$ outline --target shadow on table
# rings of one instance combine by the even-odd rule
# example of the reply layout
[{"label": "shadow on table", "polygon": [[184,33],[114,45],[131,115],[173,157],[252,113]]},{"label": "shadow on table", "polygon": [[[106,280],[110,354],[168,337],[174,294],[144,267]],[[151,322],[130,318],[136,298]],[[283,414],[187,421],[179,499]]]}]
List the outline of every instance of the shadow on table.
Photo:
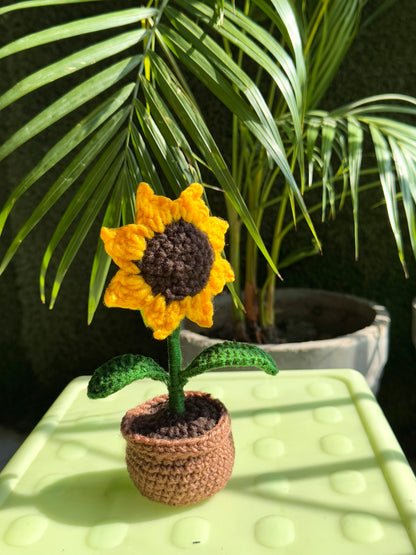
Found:
[{"label": "shadow on table", "polygon": [[[68,477],[50,476],[51,484],[46,484],[33,494],[24,494],[10,491],[4,508],[35,508],[51,520],[71,525],[88,527],[105,522],[139,523],[161,519],[189,511],[191,507],[169,507],[149,500],[141,495],[132,484],[125,468],[83,473]],[[375,459],[371,457],[324,465],[307,466],[296,469],[287,469],[280,472],[253,473],[248,475],[232,477],[225,490],[245,496],[250,495],[278,502],[300,505],[318,511],[345,512],[345,507],[338,503],[332,504],[322,500],[292,496],[294,492],[289,493],[286,484],[311,477],[328,476],[336,472],[349,471],[361,471],[374,467]],[[407,464],[404,456],[399,451],[383,452],[384,460],[400,461]],[[381,512],[375,515],[383,521],[396,521],[390,516]],[[3,477],[1,487],[7,487],[7,479],[13,479],[12,475]],[[214,500],[220,502],[221,493]],[[234,501],[239,504],[239,495]],[[351,498],[348,503],[351,511]],[[207,500],[199,504],[211,502]]]},{"label": "shadow on table", "polygon": [[[232,477],[226,487],[236,493],[244,496],[246,503],[249,496],[262,498],[277,503],[281,503],[285,505],[300,506],[308,510],[344,514],[346,510],[362,513],[362,500],[360,496],[348,495],[346,505],[335,496],[330,501],[301,494],[294,494],[290,485],[310,478],[329,477],[345,473],[347,482],[349,475],[372,469],[377,467],[374,457],[364,457],[347,461],[335,462],[327,464],[304,466],[293,469],[285,469],[255,474],[250,474]],[[401,452],[393,450],[385,450],[382,454],[384,462],[396,462],[403,463],[407,468],[407,462],[405,457]],[[372,510],[371,514],[383,521],[402,525],[399,514],[395,511],[393,516],[382,511]]]},{"label": "shadow on table", "polygon": [[11,491],[7,498],[5,508],[35,507],[38,511],[44,514],[51,520],[71,525],[90,527],[103,522],[115,522],[136,523],[161,519],[172,514],[179,514],[187,508],[170,507],[151,501],[144,497],[136,490],[124,468],[119,469],[84,473],[60,479],[55,477],[53,483],[45,486],[35,493],[27,495]]}]

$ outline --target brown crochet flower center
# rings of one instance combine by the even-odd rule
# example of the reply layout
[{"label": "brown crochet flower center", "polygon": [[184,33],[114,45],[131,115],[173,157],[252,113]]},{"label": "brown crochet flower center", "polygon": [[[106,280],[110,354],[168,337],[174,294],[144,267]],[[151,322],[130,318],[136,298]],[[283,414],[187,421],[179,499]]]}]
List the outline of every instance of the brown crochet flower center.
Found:
[{"label": "brown crochet flower center", "polygon": [[155,233],[154,237],[148,240],[144,256],[137,264],[143,278],[150,287],[154,296],[160,293],[165,297],[167,304],[182,300],[187,296],[195,296],[207,285],[214,259],[214,252],[208,238],[207,234],[192,224],[180,219],[180,220],[167,225],[163,233]]}]

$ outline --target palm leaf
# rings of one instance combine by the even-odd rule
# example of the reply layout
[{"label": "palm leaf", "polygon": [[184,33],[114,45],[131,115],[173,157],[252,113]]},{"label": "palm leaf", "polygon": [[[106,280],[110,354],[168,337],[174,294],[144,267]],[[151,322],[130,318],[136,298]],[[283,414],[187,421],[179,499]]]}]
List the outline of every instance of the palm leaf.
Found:
[{"label": "palm leaf", "polygon": [[176,151],[178,156],[177,161],[182,172],[187,175],[190,182],[201,182],[202,178],[199,169],[198,164],[191,147],[174,116],[155,88],[150,85],[149,81],[142,79],[141,82],[148,109],[152,114],[156,124],[161,133],[165,138],[170,147]]},{"label": "palm leaf", "polygon": [[137,116],[141,126],[145,138],[167,181],[170,185],[175,195],[177,195],[193,181],[191,175],[187,170],[184,174],[182,170],[182,161],[180,153],[176,150],[171,148],[152,117],[141,102],[136,101]]},{"label": "palm leaf", "polygon": [[[290,187],[301,209],[302,213],[316,240],[319,244],[313,224],[309,216],[300,191],[292,174],[280,136],[273,125],[273,131],[268,128],[268,118],[264,114],[260,122],[253,111],[235,91],[226,79],[196,47],[196,44],[186,42],[182,36],[161,25],[163,37],[170,47],[184,64],[225,104],[230,111],[236,115],[243,125],[247,127],[264,147],[270,156],[280,168]],[[233,71],[227,71],[227,76],[233,80],[233,84],[238,87],[242,86],[238,79],[234,80]],[[244,216],[243,220],[251,235],[252,230],[248,226]],[[256,94],[249,98],[255,102]],[[257,111],[261,113],[261,106],[257,105]],[[204,48],[204,54],[208,53]],[[208,45],[212,46],[210,40]],[[232,68],[234,64],[230,62]],[[222,61],[215,58],[218,62]]]},{"label": "palm leaf", "polygon": [[[303,195],[305,149],[311,185],[314,166],[323,178],[323,212],[329,199],[331,211],[335,211],[335,180],[343,172],[344,190],[349,170],[355,214],[360,168],[361,141],[357,139],[360,128],[370,125],[383,135],[395,141],[400,152],[412,153],[416,150],[413,132],[378,115],[378,109],[395,99],[386,97],[349,106],[342,115],[324,112],[306,113],[306,106],[315,106],[324,93],[354,34],[362,5],[361,0],[333,0],[322,10],[307,13],[306,4],[289,0],[255,0],[245,13],[229,1],[164,0],[156,8],[144,7],[121,10],[73,21],[23,37],[0,49],[2,57],[47,43],[106,29],[120,29],[119,34],[59,60],[23,79],[0,97],[0,107],[8,105],[36,89],[98,61],[105,69],[84,80],[14,133],[0,148],[0,160],[73,111],[103,95],[101,107],[94,109],[55,145],[12,193],[0,215],[0,230],[16,200],[50,169],[76,149],[81,149],[19,231],[6,255],[6,265],[20,243],[68,188],[83,176],[84,180],[77,194],[69,204],[44,256],[41,273],[41,291],[44,299],[46,271],[55,248],[68,232],[69,241],[55,279],[51,302],[52,306],[64,275],[95,219],[104,211],[104,222],[130,222],[134,214],[134,195],[138,180],[148,180],[160,195],[170,190],[177,195],[191,181],[202,181],[200,167],[206,168],[223,190],[268,262],[272,262],[235,178],[238,172],[230,170],[202,115],[184,75],[189,73],[221,101],[255,149],[259,143],[266,154],[262,161],[267,173],[274,174],[276,166],[290,189],[290,200],[294,217],[296,205],[318,241]],[[96,308],[108,270],[109,262],[98,242],[91,275],[89,319]],[[271,82],[279,95],[266,95],[262,89],[260,79],[252,78],[239,61],[243,59],[258,66],[258,75]],[[26,8],[73,3],[63,0],[20,2],[0,8],[0,14]],[[136,55],[114,63],[110,58],[130,46],[135,46]],[[412,198],[403,170],[401,185],[407,205]],[[131,82],[109,99],[114,86],[127,76]],[[292,170],[297,162],[301,178],[301,188],[295,181]],[[415,105],[405,101],[401,111],[416,110]],[[393,189],[390,191],[390,214],[394,213]],[[270,32],[265,30],[262,19],[270,21]],[[78,224],[69,236],[69,227],[76,219]],[[400,155],[395,151],[394,164],[401,163]],[[380,158],[381,142],[376,138]],[[388,176],[386,165],[380,164]]]},{"label": "palm leaf", "polygon": [[133,69],[138,66],[142,58],[141,56],[133,56],[123,60],[100,72],[74,88],[36,116],[5,142],[0,148],[0,161],[26,142],[54,123],[112,86],[118,82]]},{"label": "palm leaf", "polygon": [[355,247],[355,256],[358,260],[359,249],[358,234],[358,217],[359,199],[358,190],[360,171],[362,159],[363,140],[364,136],[363,129],[357,120],[352,117],[348,117],[348,163],[350,183],[353,211]]},{"label": "palm leaf", "polygon": [[[69,227],[98,186],[102,179],[104,179],[123,143],[123,136],[121,131],[118,135],[103,152],[98,160],[88,174],[79,190],[70,203],[58,224],[43,257],[40,276],[41,298],[45,299],[45,278],[51,257],[57,246]],[[76,162],[70,170],[82,171],[82,160],[86,153],[82,151],[81,156],[77,156]],[[105,135],[99,137],[100,141],[99,145],[102,146],[102,141]],[[94,156],[94,153],[90,155]]]},{"label": "palm leaf", "polygon": [[[121,201],[121,207],[122,225],[133,223],[135,218],[135,212],[136,208],[135,203],[137,183],[142,181],[141,173],[136,160],[132,154],[130,149],[127,145],[125,150],[126,160],[123,169],[123,191]],[[138,178],[135,177],[137,174]]]},{"label": "palm leaf", "polygon": [[317,11],[316,18],[307,21],[308,28],[303,31],[308,40],[305,49],[308,77],[307,105],[308,109],[316,107],[328,88],[356,33],[363,4],[363,0],[351,0],[347,3],[343,0],[334,0],[326,3],[325,9]]},{"label": "palm leaf", "polygon": [[[416,191],[412,181],[416,174],[416,130],[413,126],[380,114],[401,113],[416,115],[416,99],[402,95],[379,95],[348,104],[328,113],[321,111],[307,112],[306,149],[309,165],[310,182],[315,167],[322,176],[323,197],[320,207],[323,212],[326,203],[325,192],[325,175],[328,170],[335,175],[329,181],[334,200],[339,197],[342,203],[347,195],[351,195],[352,200],[356,258],[358,258],[358,216],[359,192],[363,187],[359,184],[363,173],[361,168],[365,129],[369,130],[374,146],[378,173],[386,204],[388,217],[394,236],[400,260],[406,273],[406,265],[404,257],[403,235],[401,229],[397,201],[400,194],[405,210],[412,250],[415,242],[413,235],[415,223],[414,204],[416,200]],[[336,134],[325,141],[323,129],[325,121],[337,126]],[[335,181],[336,176],[341,176],[344,185],[341,195],[337,194],[332,185]],[[335,153],[339,161],[339,167],[335,172],[333,161]],[[317,206],[308,208],[310,213],[316,212]],[[391,104],[385,103],[392,100],[397,103]],[[322,132],[321,145],[318,141]],[[401,187],[398,193],[397,183]]]},{"label": "palm leaf", "polygon": [[375,95],[361,99],[357,101],[349,103],[331,112],[333,116],[340,115],[348,113],[350,116],[355,115],[364,115],[377,112],[381,112],[386,113],[390,112],[397,113],[404,113],[416,115],[416,99],[407,95],[397,94],[384,94],[380,95]]},{"label": "palm leaf", "polygon": [[[37,181],[100,126],[111,116],[116,112],[129,96],[134,88],[134,84],[129,84],[118,91],[79,122],[55,145],[51,148],[38,164],[29,173],[15,189],[6,202],[0,213],[0,233],[2,231],[8,215],[18,199]],[[116,119],[120,116],[123,121],[128,114],[124,111],[120,111],[115,118]],[[60,189],[56,185],[55,189]],[[56,194],[58,199],[60,194]]]},{"label": "palm leaf", "polygon": [[54,5],[60,5],[76,3],[87,2],[94,1],[92,2],[101,1],[107,1],[105,0],[25,0],[27,1],[17,2],[15,4],[11,4],[0,9],[0,15],[13,11],[18,10],[36,7],[42,7]]},{"label": "palm leaf", "polygon": [[333,145],[336,133],[336,121],[327,117],[322,121],[322,134],[321,157],[323,161],[323,185],[322,190],[323,194],[322,207],[322,220],[325,220],[326,206],[326,195],[328,190],[330,199],[331,211],[334,214],[334,200],[335,194],[332,186],[330,177],[331,167],[331,160],[333,149]]},{"label": "palm leaf", "polygon": [[163,194],[164,192],[158,173],[151,157],[148,151],[144,140],[133,121],[131,127],[131,144],[135,154],[131,154],[131,161],[140,172],[143,177],[143,180],[152,183],[152,187],[157,194]]},{"label": "palm leaf", "polygon": [[127,49],[142,40],[147,34],[146,30],[141,29],[127,32],[110,39],[101,42],[70,55],[30,75],[15,85],[0,97],[0,110],[27,94],[58,79],[85,68],[122,51]]},{"label": "palm leaf", "polygon": [[255,0],[255,4],[259,7],[269,20],[273,22],[281,33],[285,41],[289,46],[293,54],[294,63],[296,68],[297,77],[301,86],[303,94],[307,76],[305,62],[305,57],[303,51],[303,44],[301,34],[302,30],[296,18],[296,15],[293,9],[292,3],[286,0],[273,0],[270,3],[264,0]]},{"label": "palm leaf", "polygon": [[320,133],[322,119],[315,116],[311,118],[308,122],[306,133],[306,151],[308,162],[308,181],[310,187],[313,181],[315,153],[315,146]]},{"label": "palm leaf", "polygon": [[[282,46],[262,27],[243,15],[237,8],[230,10],[228,6],[226,10],[227,17],[218,28],[218,33],[223,37],[236,45],[252,59],[260,63],[262,68],[272,77],[282,94],[290,111],[298,141],[300,142],[301,133],[302,87],[292,60]],[[180,2],[181,6],[189,11],[190,15],[208,22],[213,18],[213,10],[205,4],[193,2],[191,6],[185,2]],[[175,26],[181,32],[181,24],[189,26],[188,21],[178,12],[170,9],[168,13],[172,13]],[[260,41],[261,47],[251,38]],[[269,54],[276,58],[276,64]],[[236,72],[234,67],[231,71]]]},{"label": "palm leaf", "polygon": [[[0,59],[15,53],[41,45],[72,37],[103,30],[135,23],[153,16],[157,14],[157,10],[153,8],[133,8],[82,19],[49,28],[23,37],[1,48],[0,49]],[[0,8],[0,15],[2,15],[2,10],[6,8]]]},{"label": "palm leaf", "polygon": [[408,152],[399,145],[394,138],[389,137],[389,143],[394,161],[397,178],[399,183],[408,226],[410,240],[415,259],[416,257],[416,225],[415,208],[414,204],[415,200],[415,179],[416,175],[415,166],[415,160],[410,156]]},{"label": "palm leaf", "polygon": [[[204,71],[204,66],[211,65],[214,72],[219,70],[225,81],[232,82],[233,86],[244,94],[256,114],[259,121],[271,136],[270,140],[274,142],[279,150],[284,150],[280,135],[273,117],[262,95],[253,80],[228,56],[224,59],[224,51],[214,40],[209,37],[203,29],[179,12],[168,7],[166,11],[178,32],[173,32],[171,28],[161,26],[162,35],[171,41],[171,45],[181,48],[175,53],[179,54],[181,50],[187,52],[190,59],[190,52],[195,49],[195,56],[199,61],[199,71]],[[186,61],[184,56],[181,61]]]},{"label": "palm leaf", "polygon": [[[175,195],[179,195],[181,190],[189,184],[201,178],[190,147],[183,134],[174,134],[178,127],[172,114],[155,88],[143,77],[141,81],[142,89],[146,100],[147,110],[142,103],[136,102],[139,119],[143,130],[151,141],[153,153],[158,160],[170,182]],[[183,183],[182,187],[176,187],[177,183]]]},{"label": "palm leaf", "polygon": [[174,80],[173,76],[165,65],[159,58],[152,56],[152,63],[156,74],[156,78],[177,117],[183,124],[185,128],[208,162],[209,166],[223,188],[237,212],[241,217],[254,240],[272,268],[278,272],[264,244],[251,214],[248,210],[239,190],[235,186],[226,164],[219,150],[197,108],[181,89],[178,82]]},{"label": "palm leaf", "polygon": [[410,125],[400,122],[395,121],[389,118],[371,117],[362,118],[368,124],[380,130],[383,134],[394,137],[407,146],[412,152],[415,146],[416,134],[416,129]]},{"label": "palm leaf", "polygon": [[404,252],[399,220],[397,204],[397,197],[395,181],[392,165],[392,156],[386,140],[378,128],[372,124],[369,125],[370,130],[374,145],[377,162],[379,170],[380,179],[386,204],[387,211],[390,223],[393,233],[398,251],[399,257],[405,273],[407,276],[406,264],[404,258]]},{"label": "palm leaf", "polygon": [[[114,182],[116,182],[123,163],[123,157],[119,154],[108,169],[108,179],[102,180],[92,196],[68,245],[61,259],[53,284],[49,308],[52,309],[59,291],[62,281],[82,244],[88,232],[93,224],[110,192]],[[124,134],[121,134],[119,144],[114,143],[114,153],[116,153],[124,141]],[[112,151],[109,156],[113,155]]]},{"label": "palm leaf", "polygon": [[[88,324],[91,323],[96,310],[99,304],[111,262],[111,259],[106,252],[102,240],[98,239],[97,247],[93,262],[90,279],[90,284],[88,302]],[[113,228],[119,227],[122,213],[122,200],[127,188],[126,179],[126,171],[124,167],[120,172],[112,194],[111,200],[108,204],[102,223],[102,226]]]},{"label": "palm leaf", "polygon": [[[7,266],[21,244],[26,237],[44,216],[83,172],[86,164],[96,156],[111,138],[126,118],[127,114],[126,110],[121,110],[114,115],[102,128],[84,148],[53,185],[20,229],[11,244],[4,257],[0,266],[0,274],[4,271]],[[21,183],[27,186],[23,189],[21,186],[18,193],[14,198],[10,197],[3,210],[0,216],[4,224],[5,219],[10,211],[15,201],[28,187],[31,179],[27,179]],[[95,129],[91,127],[91,132]]]}]

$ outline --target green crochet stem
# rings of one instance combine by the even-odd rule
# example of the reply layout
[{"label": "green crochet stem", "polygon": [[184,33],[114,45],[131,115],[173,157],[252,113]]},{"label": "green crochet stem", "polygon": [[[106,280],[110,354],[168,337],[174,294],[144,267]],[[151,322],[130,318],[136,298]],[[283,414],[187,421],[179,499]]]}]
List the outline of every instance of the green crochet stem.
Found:
[{"label": "green crochet stem", "polygon": [[169,393],[169,407],[170,411],[175,413],[180,414],[185,412],[185,397],[183,387],[183,383],[180,377],[182,360],[180,344],[180,326],[167,338],[169,373],[170,378],[168,387]]}]

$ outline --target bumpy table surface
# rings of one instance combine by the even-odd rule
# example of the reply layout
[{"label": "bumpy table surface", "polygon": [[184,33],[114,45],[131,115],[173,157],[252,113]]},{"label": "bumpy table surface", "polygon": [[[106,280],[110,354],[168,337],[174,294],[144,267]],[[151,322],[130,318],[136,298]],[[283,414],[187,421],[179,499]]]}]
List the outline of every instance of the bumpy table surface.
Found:
[{"label": "bumpy table surface", "polygon": [[141,496],[130,481],[124,463],[124,442],[119,431],[120,420],[126,410],[163,391],[163,386],[151,381],[137,382],[104,400],[89,400],[86,395],[87,377],[77,378],[66,388],[0,475],[0,554],[106,553],[129,554],[181,554],[187,551],[202,554],[310,554],[314,555],[371,554],[402,555],[416,553],[416,480],[380,408],[361,375],[351,370],[283,371],[274,378],[257,371],[213,373],[191,380],[187,388],[206,391],[221,399],[230,411],[236,450],[236,460],[233,474],[225,489],[214,497],[190,507],[174,508],[157,504]]}]

